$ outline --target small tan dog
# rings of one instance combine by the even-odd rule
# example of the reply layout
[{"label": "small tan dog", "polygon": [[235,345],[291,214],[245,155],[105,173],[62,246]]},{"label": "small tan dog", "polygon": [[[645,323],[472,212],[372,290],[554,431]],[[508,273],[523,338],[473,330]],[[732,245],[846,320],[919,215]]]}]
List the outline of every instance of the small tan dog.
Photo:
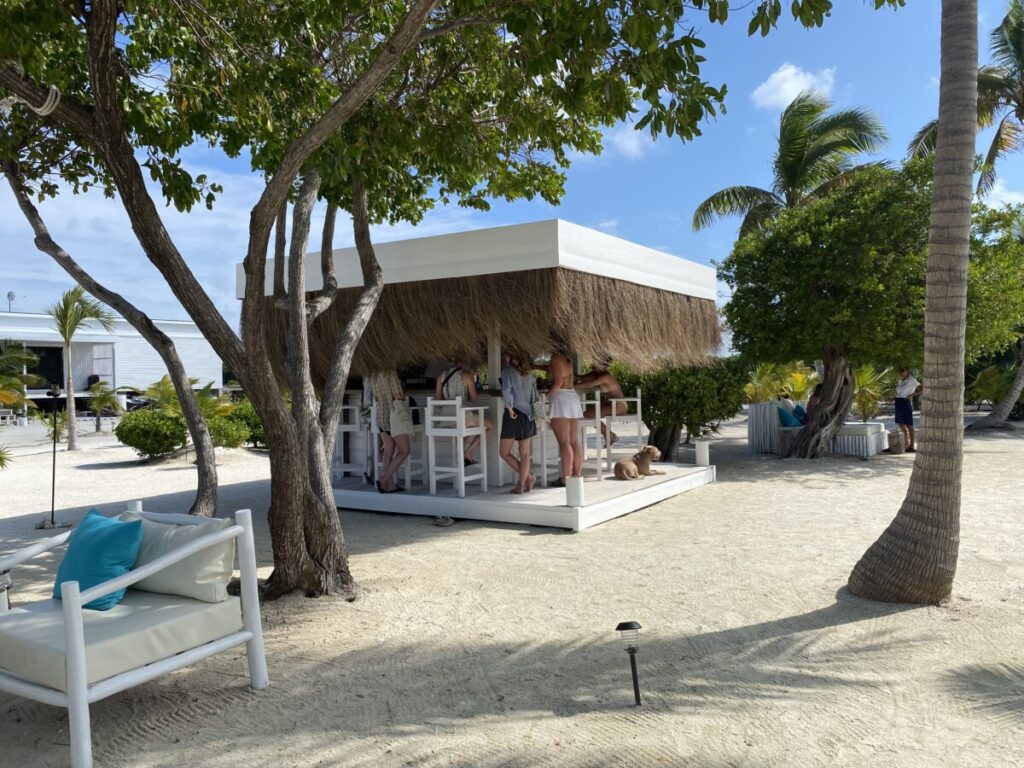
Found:
[{"label": "small tan dog", "polygon": [[644,476],[666,474],[661,471],[651,469],[651,461],[660,461],[661,455],[660,451],[656,446],[646,445],[636,454],[630,458],[617,461],[614,467],[614,475],[616,479],[625,480],[634,480]]}]

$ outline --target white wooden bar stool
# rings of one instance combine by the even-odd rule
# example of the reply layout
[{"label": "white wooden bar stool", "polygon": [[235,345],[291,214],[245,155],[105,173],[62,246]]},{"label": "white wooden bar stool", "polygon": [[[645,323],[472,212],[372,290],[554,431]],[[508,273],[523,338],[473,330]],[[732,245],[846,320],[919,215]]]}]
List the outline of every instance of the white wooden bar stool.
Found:
[{"label": "white wooden bar stool", "polygon": [[[611,436],[615,425],[628,428],[629,432],[635,432],[637,444],[626,449],[630,455],[644,445],[643,437],[644,425],[642,415],[642,408],[641,389],[637,388],[635,397],[625,398],[608,398],[611,406],[611,414],[603,418],[607,432],[607,440],[605,449],[606,463],[606,471],[611,471],[614,463]],[[625,404],[627,412],[616,415],[620,403]],[[630,404],[635,404],[635,409],[633,413],[628,412]]]},{"label": "white wooden bar stool", "polygon": [[[341,417],[338,427],[338,447],[335,454],[335,460],[332,466],[332,474],[340,478],[351,473],[361,477],[365,470],[365,463],[361,461],[356,461],[352,458],[356,454],[354,447],[357,440],[361,438],[365,441],[369,426],[361,416],[362,407],[358,405],[343,405]],[[346,451],[346,434],[348,435]]]},{"label": "white wooden bar stool", "polygon": [[[460,497],[466,497],[466,483],[479,481],[482,493],[487,491],[487,448],[485,414],[487,407],[463,407],[461,397],[453,400],[438,400],[428,397],[425,415],[426,438],[428,447],[428,473],[431,496],[437,494],[437,480],[451,480]],[[465,440],[479,435],[480,441],[480,462],[467,468],[464,463]],[[453,446],[449,463],[455,466],[443,466],[438,463],[437,439],[451,439]],[[467,417],[475,413],[477,424],[471,427],[467,422]]]},{"label": "white wooden bar stool", "polygon": [[[581,404],[585,412],[587,408],[593,406],[594,414],[592,418],[583,418],[579,422],[580,441],[584,450],[584,472],[592,468],[598,480],[603,479],[603,450],[601,434],[601,393],[599,389],[580,393]],[[588,438],[593,435],[595,442],[595,450],[592,458],[588,444]]]},{"label": "white wooden bar stool", "polygon": [[[424,408],[410,408],[414,416],[413,433],[410,437],[410,455],[403,464],[401,470],[403,474],[406,489],[410,488],[414,478],[418,478],[421,483],[426,485],[429,465],[428,461],[423,414]],[[374,478],[379,480],[381,473],[381,446],[379,422],[377,418],[379,405],[375,402],[371,407],[370,422],[370,431],[373,444],[373,456]],[[417,425],[415,415],[418,411],[421,416]]]}]

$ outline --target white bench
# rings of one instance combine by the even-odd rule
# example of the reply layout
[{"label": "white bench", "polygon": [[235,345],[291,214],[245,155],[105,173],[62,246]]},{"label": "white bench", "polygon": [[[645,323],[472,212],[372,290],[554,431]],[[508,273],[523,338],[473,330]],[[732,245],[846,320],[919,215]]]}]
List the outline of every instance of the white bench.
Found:
[{"label": "white bench", "polygon": [[[236,511],[234,524],[193,540],[125,574],[81,592],[77,580],[61,584],[62,600],[47,599],[10,609],[6,589],[0,594],[0,691],[68,709],[72,768],[92,767],[89,704],[156,678],[245,643],[251,687],[258,690],[268,685],[259,606],[255,554],[250,510]],[[178,596],[138,590],[129,587],[205,549],[235,539],[241,577],[241,599],[232,596],[220,602],[207,602]],[[0,560],[0,577],[5,578],[11,568],[67,542],[70,532],[34,544]],[[123,601],[106,611],[83,610],[84,604],[127,587]],[[142,516],[155,522],[168,523],[168,516],[142,512]],[[185,516],[170,516],[181,526]],[[194,525],[209,521],[205,518],[195,518]]]}]

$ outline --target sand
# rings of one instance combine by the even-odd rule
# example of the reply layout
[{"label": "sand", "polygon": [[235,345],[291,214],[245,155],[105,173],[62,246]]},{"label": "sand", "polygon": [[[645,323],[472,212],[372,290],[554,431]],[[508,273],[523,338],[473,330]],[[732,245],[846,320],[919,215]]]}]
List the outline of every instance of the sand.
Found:
[{"label": "sand", "polygon": [[[1024,763],[1024,471],[1024,433],[970,438],[966,445],[961,558],[953,600],[943,607],[885,606],[858,601],[841,591],[851,567],[893,516],[906,487],[912,456],[786,461],[746,454],[743,421],[737,421],[712,446],[720,482],[578,534],[536,528],[466,522],[439,529],[425,519],[342,512],[355,572],[368,594],[356,603],[291,596],[263,606],[271,688],[257,693],[248,690],[241,653],[227,653],[92,706],[95,764],[110,768],[133,766],[728,766],[1007,766]],[[77,520],[91,505],[112,513],[140,495],[157,512],[186,509],[194,476],[184,460],[145,466],[108,438],[90,437],[79,454],[58,453],[58,519]],[[67,720],[63,711],[0,693],[0,767],[67,765]],[[1,473],[0,552],[40,537],[30,526],[49,509],[49,457],[44,444],[23,441],[14,465]],[[266,456],[241,450],[222,452],[219,469],[224,510],[248,506],[264,517],[268,496]],[[628,618],[644,624],[639,661],[644,706],[633,708],[627,661],[612,628]],[[16,597],[45,593],[52,578],[52,562],[23,572]],[[257,538],[262,574],[270,571],[265,523]]]}]

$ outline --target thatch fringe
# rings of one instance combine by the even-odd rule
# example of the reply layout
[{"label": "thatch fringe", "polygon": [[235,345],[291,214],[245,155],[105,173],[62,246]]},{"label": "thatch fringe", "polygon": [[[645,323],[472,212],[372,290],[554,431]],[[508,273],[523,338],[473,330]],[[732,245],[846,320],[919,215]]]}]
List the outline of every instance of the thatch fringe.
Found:
[{"label": "thatch fringe", "polygon": [[[561,268],[392,284],[386,285],[379,304],[354,356],[352,375],[437,361],[485,362],[488,329],[500,328],[503,349],[533,355],[559,350],[571,352],[588,361],[618,360],[641,372],[667,364],[699,363],[715,353],[720,342],[720,327],[715,302]],[[338,336],[358,296],[358,288],[340,291],[334,305],[314,322],[311,332],[311,364],[317,385],[321,384]],[[279,310],[272,312],[269,348],[283,351],[286,334],[286,314]]]}]

